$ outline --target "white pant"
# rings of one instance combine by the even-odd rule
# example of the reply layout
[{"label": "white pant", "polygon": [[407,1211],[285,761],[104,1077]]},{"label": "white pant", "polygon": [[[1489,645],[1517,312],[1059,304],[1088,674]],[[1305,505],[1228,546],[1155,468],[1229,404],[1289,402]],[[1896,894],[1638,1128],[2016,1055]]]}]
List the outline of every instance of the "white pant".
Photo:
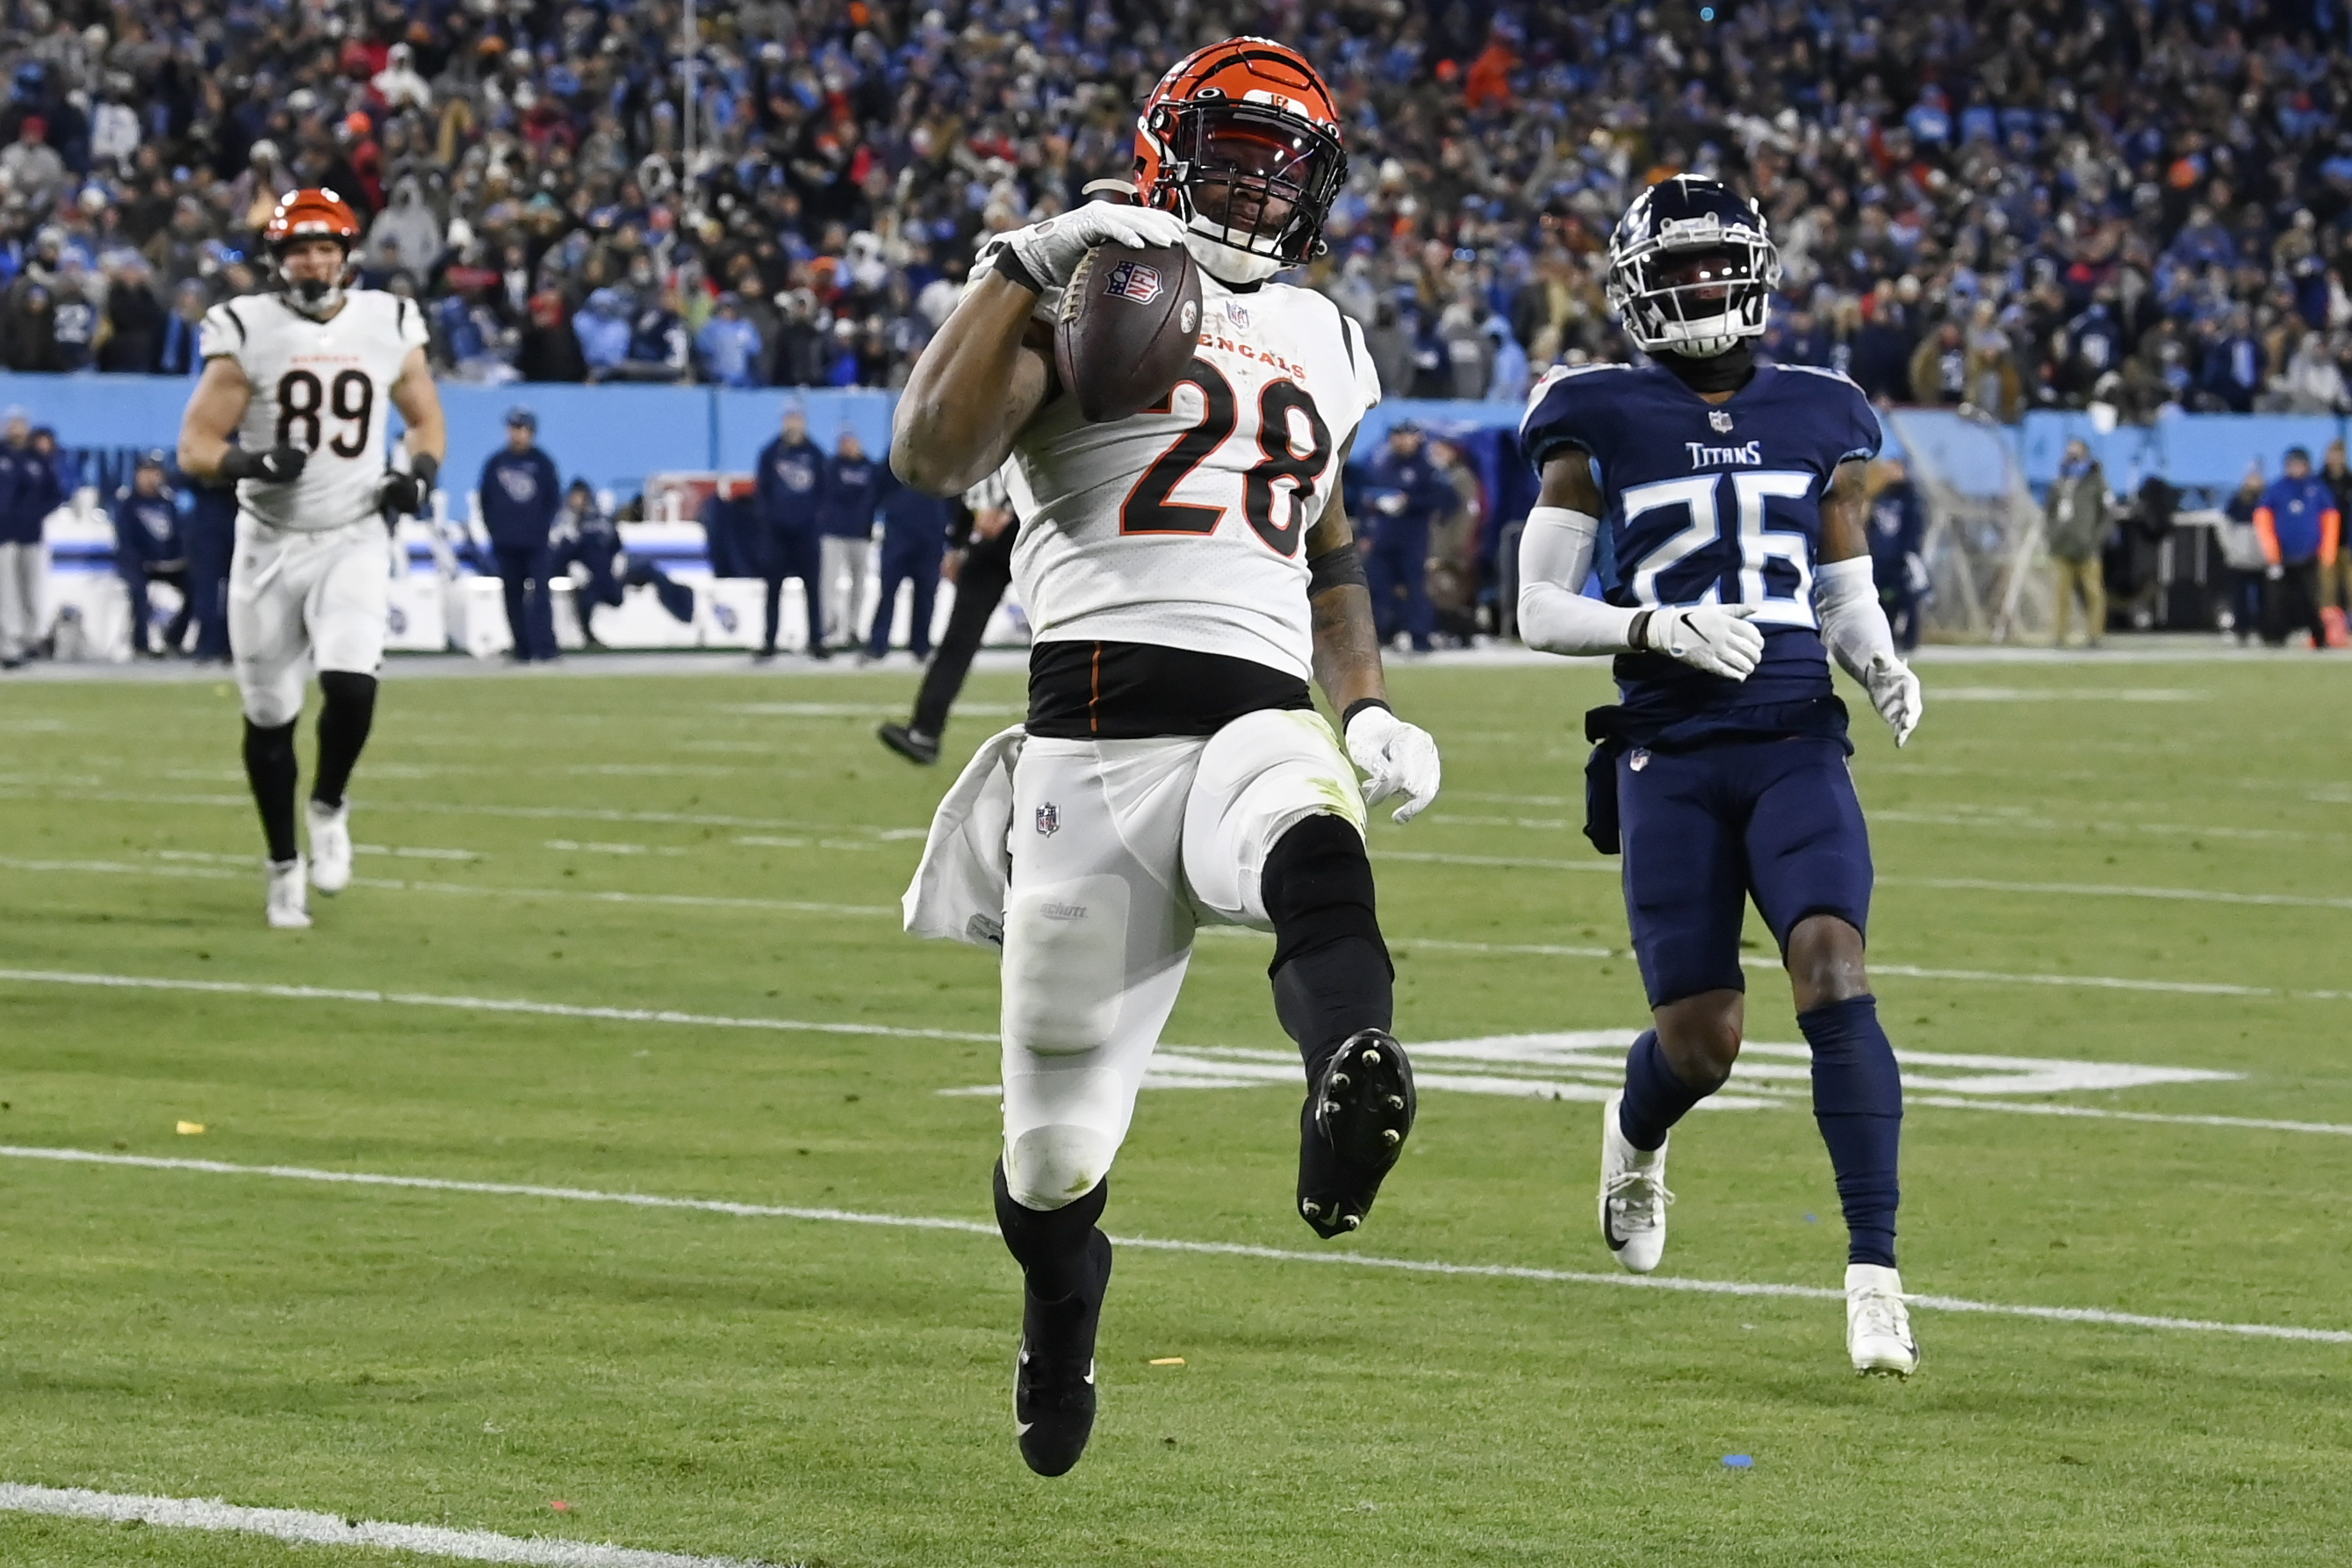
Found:
[{"label": "white pant", "polygon": [[872,546],[869,539],[825,535],[820,541],[820,570],[823,582],[823,642],[828,646],[846,646],[858,642],[859,614],[866,593],[871,569]]},{"label": "white pant", "polygon": [[257,726],[277,727],[299,719],[310,670],[375,674],[381,663],[387,621],[390,560],[384,528],[373,519],[321,532],[282,530],[240,513],[229,580],[228,620],[233,659],[246,716]]},{"label": "white pant", "polygon": [[1013,767],[1010,883],[1004,913],[1002,1018],[1005,1173],[1013,1197],[1030,1208],[1058,1208],[1088,1192],[1105,1176],[1128,1129],[1147,1066],[1179,993],[1199,922],[1270,927],[1260,892],[1265,862],[1278,838],[1314,814],[1339,815],[1362,832],[1366,816],[1353,770],[1323,719],[1310,711],[1257,711],[1209,737],[1096,742],[1029,738]]},{"label": "white pant", "polygon": [[48,566],[48,549],[44,542],[0,544],[0,658],[13,661],[26,658],[46,631],[44,600]]}]

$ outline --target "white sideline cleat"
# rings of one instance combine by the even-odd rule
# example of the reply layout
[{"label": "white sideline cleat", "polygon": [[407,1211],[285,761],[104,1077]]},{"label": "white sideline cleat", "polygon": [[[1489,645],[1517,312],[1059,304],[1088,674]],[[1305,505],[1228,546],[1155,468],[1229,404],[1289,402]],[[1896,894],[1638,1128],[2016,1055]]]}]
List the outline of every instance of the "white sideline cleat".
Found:
[{"label": "white sideline cleat", "polygon": [[1865,1264],[1849,1264],[1844,1278],[1847,1311],[1847,1342],[1850,1357],[1857,1373],[1908,1377],[1917,1367],[1919,1353],[1910,1326],[1898,1269]]},{"label": "white sideline cleat", "polygon": [[352,846],[349,829],[349,801],[340,807],[329,808],[314,798],[306,803],[310,848],[309,880],[321,893],[332,896],[344,889],[351,882],[352,868]]},{"label": "white sideline cleat", "polygon": [[312,923],[307,910],[306,873],[303,858],[298,855],[294,860],[269,865],[266,908],[268,924],[274,929],[308,929]]},{"label": "white sideline cleat", "polygon": [[1639,1151],[1623,1138],[1619,1117],[1622,1091],[1609,1096],[1603,1107],[1602,1176],[1599,1199],[1599,1215],[1603,1238],[1623,1268],[1641,1275],[1654,1271],[1661,1261],[1666,1236],[1666,1208],[1675,1199],[1664,1184],[1666,1144],[1654,1151]]}]

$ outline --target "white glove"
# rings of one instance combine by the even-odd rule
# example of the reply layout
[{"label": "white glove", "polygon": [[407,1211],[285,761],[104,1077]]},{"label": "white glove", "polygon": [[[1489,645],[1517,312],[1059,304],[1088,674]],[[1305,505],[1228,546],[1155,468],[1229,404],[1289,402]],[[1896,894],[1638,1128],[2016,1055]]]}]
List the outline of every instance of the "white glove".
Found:
[{"label": "white glove", "polygon": [[1362,791],[1368,806],[1377,805],[1401,794],[1408,798],[1393,814],[1393,821],[1405,823],[1433,802],[1440,790],[1442,763],[1433,738],[1423,729],[1402,721],[1384,707],[1369,706],[1360,709],[1346,725],[1346,743],[1350,760],[1367,775]]},{"label": "white glove", "polygon": [[1642,635],[1642,650],[1666,655],[1703,672],[1742,682],[1756,668],[1766,643],[1762,634],[1748,622],[1757,610],[1751,605],[1665,607],[1653,612]]},{"label": "white glove", "polygon": [[1068,212],[993,237],[981,249],[978,267],[993,267],[1006,251],[1030,280],[1048,293],[1064,288],[1088,250],[1107,243],[1139,247],[1171,247],[1182,244],[1188,229],[1183,220],[1171,212],[1092,201]]},{"label": "white glove", "polygon": [[1919,679],[1905,662],[1892,654],[1877,653],[1863,672],[1862,679],[1879,714],[1892,729],[1896,746],[1902,747],[1917,726],[1924,710],[1924,692]]}]

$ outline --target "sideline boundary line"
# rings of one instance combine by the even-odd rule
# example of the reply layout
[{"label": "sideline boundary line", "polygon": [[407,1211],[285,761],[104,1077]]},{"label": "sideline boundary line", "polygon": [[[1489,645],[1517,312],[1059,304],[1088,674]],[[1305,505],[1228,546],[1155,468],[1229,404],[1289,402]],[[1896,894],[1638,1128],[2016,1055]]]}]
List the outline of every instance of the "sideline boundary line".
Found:
[{"label": "sideline boundary line", "polygon": [[[613,1022],[994,1044],[1002,1037],[995,1033],[890,1025],[696,1014],[669,1009],[635,1008],[280,984],[166,978],[54,971],[0,969],[0,984],[54,984],[109,989],[176,991],[273,999],[411,1006]],[[2196,1113],[2165,1113],[1942,1095],[1910,1095],[1910,1105],[1977,1111],[2352,1136],[2352,1125]]]},{"label": "sideline boundary line", "polygon": [[[997,1226],[977,1221],[831,1208],[753,1204],[577,1188],[136,1155],[64,1148],[0,1145],[0,1158],[409,1190],[547,1200],[973,1235],[998,1240]],[[1491,1279],[1552,1284],[1591,1285],[1733,1297],[1843,1300],[1843,1291],[1824,1287],[1566,1270],[1497,1264],[1467,1264],[1344,1252],[1316,1252],[1245,1244],[1115,1236],[1116,1245],[1138,1250],[1380,1269],[1439,1277]],[[1996,1303],[1937,1295],[1913,1295],[1906,1300],[1928,1310],[2088,1324],[2335,1344],[2352,1344],[2352,1331],[2182,1318],[2106,1310]]]},{"label": "sideline boundary line", "polygon": [[692,1555],[584,1542],[508,1536],[487,1531],[359,1520],[310,1510],[238,1506],[219,1499],[194,1500],[0,1482],[0,1512],[262,1536],[294,1544],[373,1548],[467,1562],[532,1565],[536,1568],[769,1568],[772,1565],[736,1558]]}]

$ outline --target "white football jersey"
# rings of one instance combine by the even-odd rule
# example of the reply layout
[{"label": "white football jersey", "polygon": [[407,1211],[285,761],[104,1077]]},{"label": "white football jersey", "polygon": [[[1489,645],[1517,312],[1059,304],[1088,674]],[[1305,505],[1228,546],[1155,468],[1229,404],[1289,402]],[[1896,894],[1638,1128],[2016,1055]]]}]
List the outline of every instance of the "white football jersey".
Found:
[{"label": "white football jersey", "polygon": [[409,352],[427,342],[422,310],[411,300],[379,290],[352,289],[332,319],[321,322],[295,310],[275,293],[243,296],[212,307],[201,323],[200,352],[204,358],[234,357],[251,386],[250,401],[237,432],[242,448],[255,453],[289,444],[310,453],[303,473],[290,485],[245,479],[237,487],[241,509],[277,529],[326,531],[376,515],[392,405],[391,393]]},{"label": "white football jersey", "polygon": [[1311,680],[1312,643],[1305,538],[1339,483],[1340,454],[1380,395],[1379,378],[1359,329],[1320,293],[1276,282],[1236,292],[1203,272],[1200,342],[1190,369],[1163,407],[1111,423],[1087,424],[1071,397],[1053,401],[1016,442],[1006,471],[1021,531],[1013,564],[1018,595],[1040,641],[1115,641],[1155,644],[1249,659]]}]

